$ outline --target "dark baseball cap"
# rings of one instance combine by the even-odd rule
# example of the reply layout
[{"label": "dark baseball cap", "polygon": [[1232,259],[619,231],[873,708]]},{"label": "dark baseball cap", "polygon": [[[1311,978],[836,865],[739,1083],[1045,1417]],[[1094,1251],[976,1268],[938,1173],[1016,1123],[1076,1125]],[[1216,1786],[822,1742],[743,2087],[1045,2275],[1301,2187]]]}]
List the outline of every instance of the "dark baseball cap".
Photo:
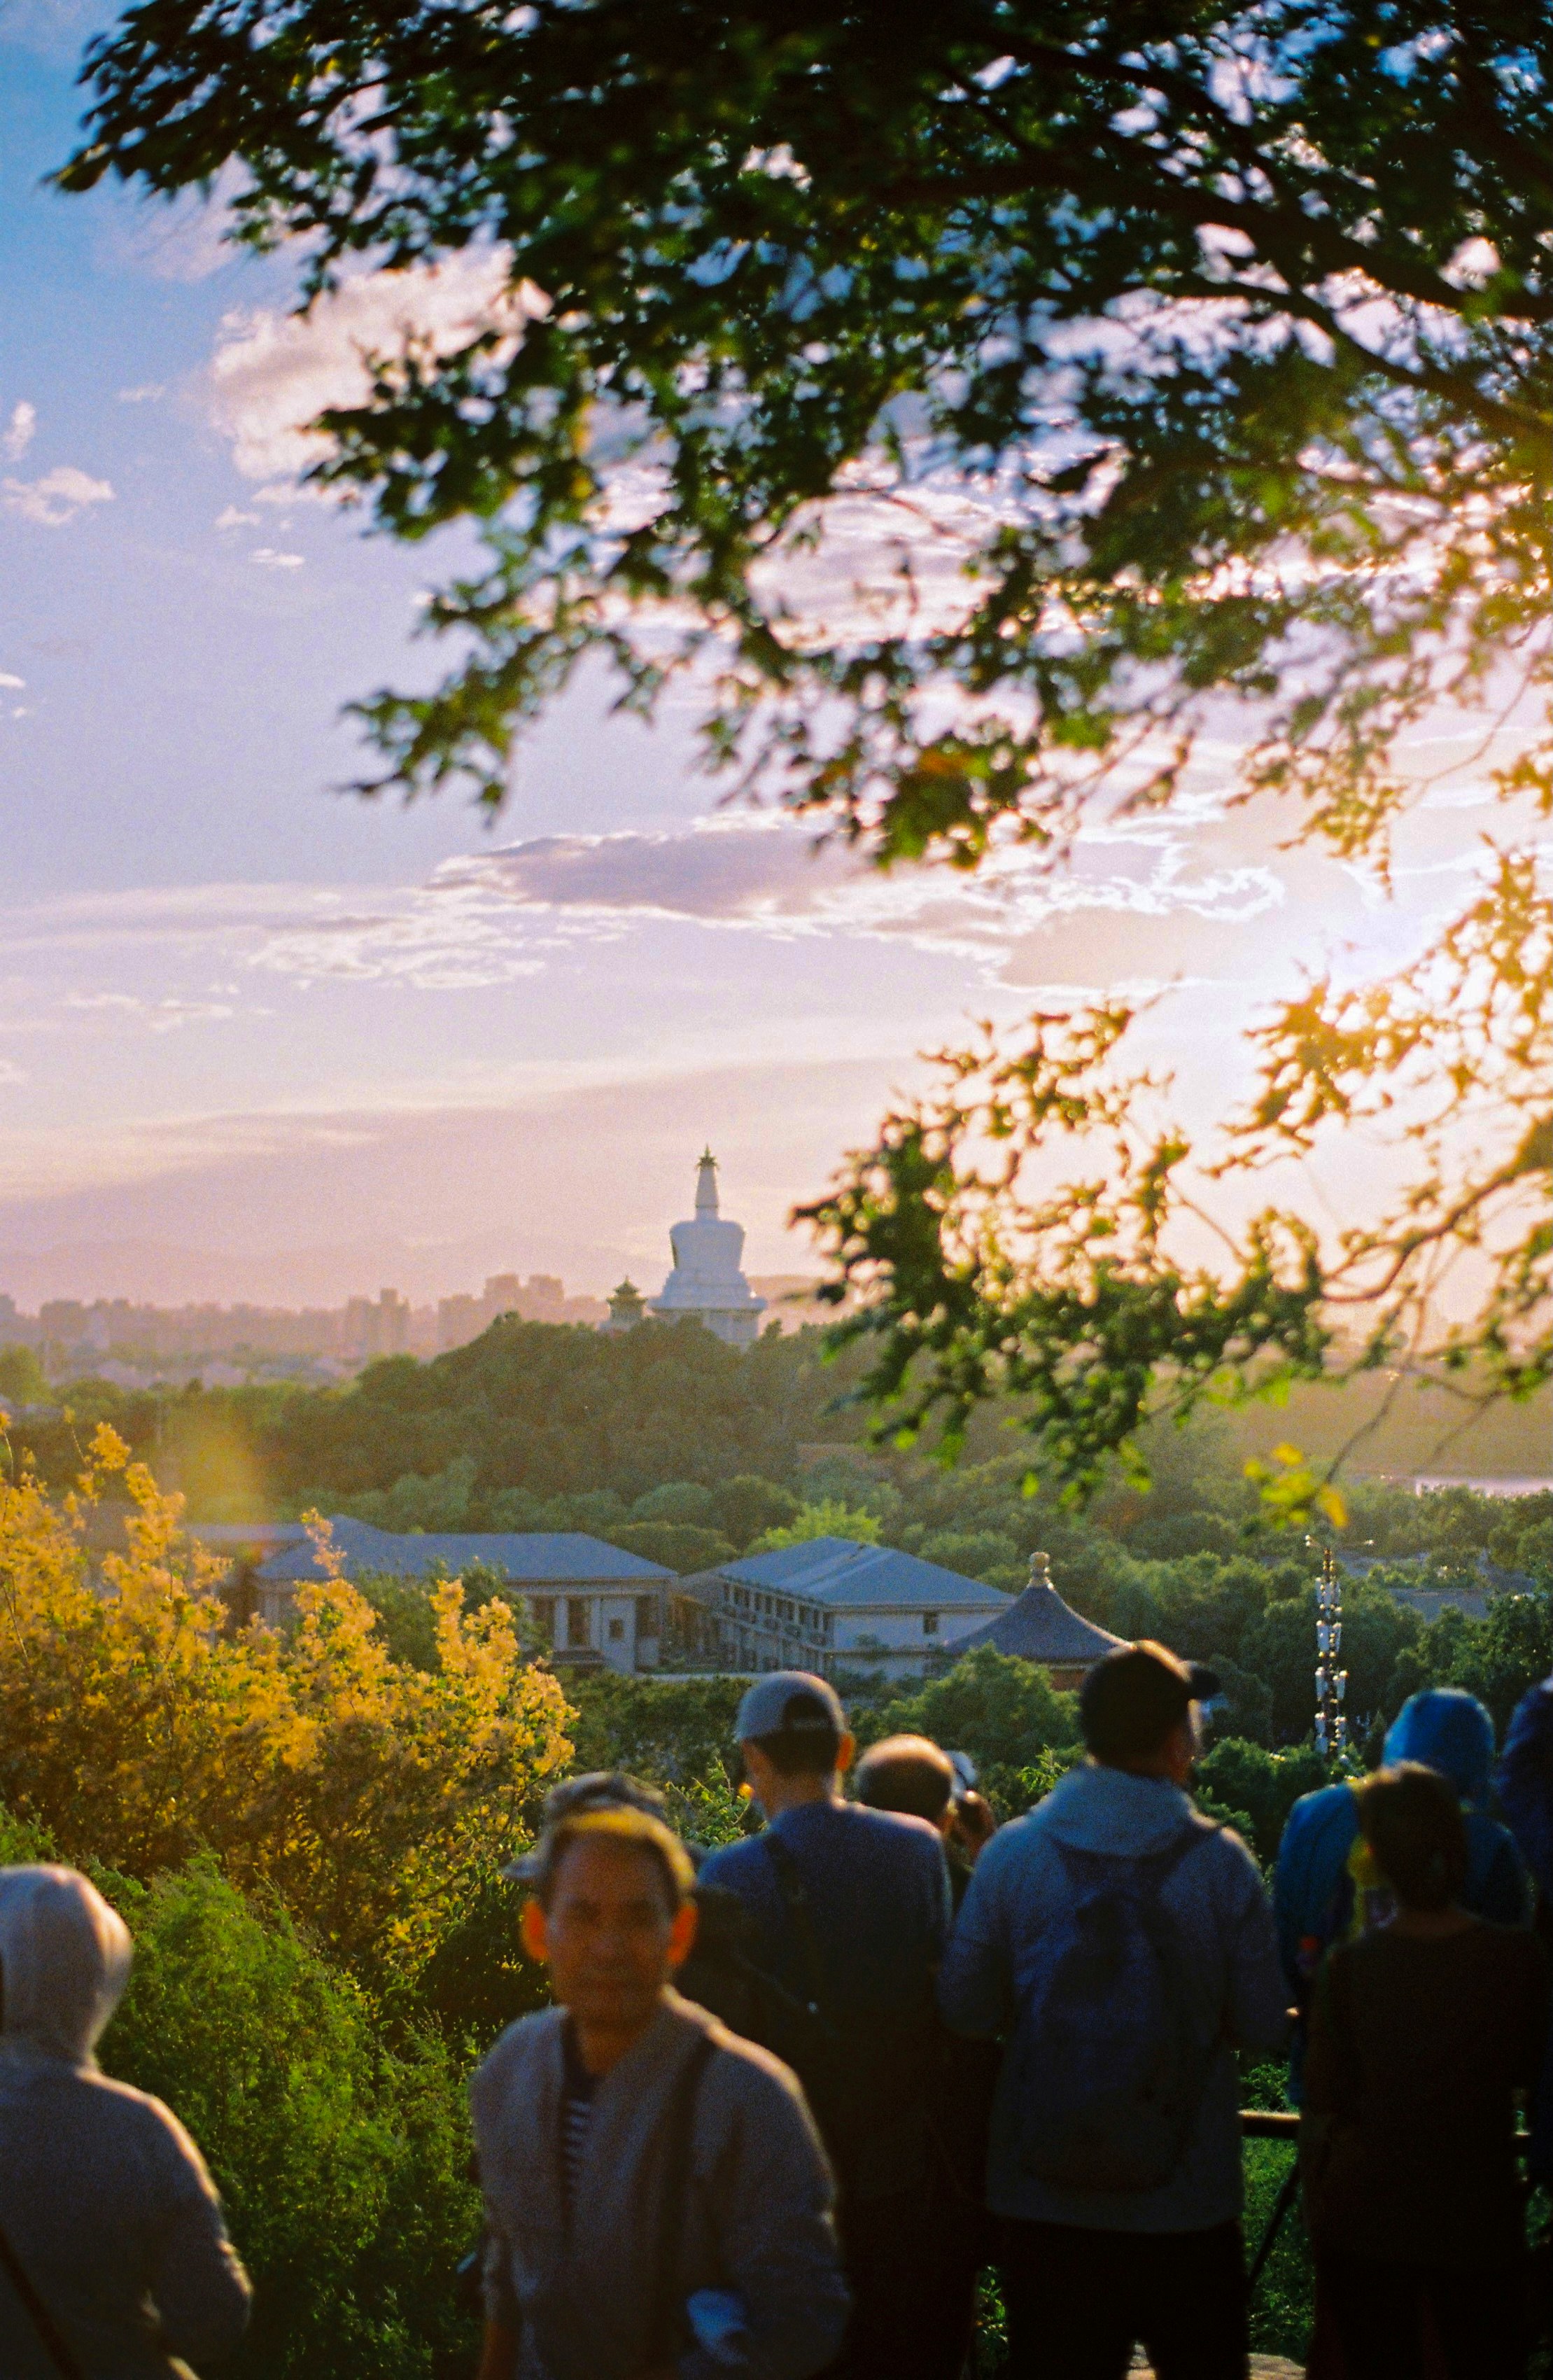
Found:
[{"label": "dark baseball cap", "polygon": [[778,1736],[826,1734],[839,1738],[847,1732],[847,1721],[841,1701],[828,1682],[813,1673],[777,1670],[759,1679],[744,1694],[735,1719],[735,1736],[741,1742]]},{"label": "dark baseball cap", "polygon": [[1211,1700],[1222,1691],[1219,1674],[1201,1663],[1184,1661],[1153,1640],[1142,1640],[1115,1648],[1090,1670],[1080,1690],[1080,1718],[1086,1746],[1099,1760],[1123,1760],[1149,1756],[1189,1714],[1192,1705]]},{"label": "dark baseball cap", "polygon": [[[542,1806],[541,1831],[547,1831],[567,1818],[587,1811],[613,1808],[634,1808],[666,1822],[667,1800],[660,1790],[625,1772],[605,1770],[566,1779],[551,1789]],[[504,1878],[529,1881],[538,1869],[539,1849],[537,1845],[498,1871]]]}]

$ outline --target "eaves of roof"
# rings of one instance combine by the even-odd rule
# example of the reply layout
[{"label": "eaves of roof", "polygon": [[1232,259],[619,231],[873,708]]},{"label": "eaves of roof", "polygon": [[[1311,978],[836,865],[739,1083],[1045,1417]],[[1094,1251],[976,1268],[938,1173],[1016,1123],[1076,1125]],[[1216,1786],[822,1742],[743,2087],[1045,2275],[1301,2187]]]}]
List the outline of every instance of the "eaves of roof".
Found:
[{"label": "eaves of roof", "polygon": [[724,1564],[721,1575],[748,1586],[794,1596],[827,1609],[867,1609],[883,1610],[963,1609],[994,1613],[1006,1609],[1012,1600],[1002,1591],[900,1549],[838,1538],[820,1538]]},{"label": "eaves of roof", "polygon": [[[657,1585],[675,1576],[672,1570],[581,1532],[431,1533],[401,1535],[342,1515],[330,1521],[334,1542],[343,1557],[347,1575],[375,1573],[408,1577],[425,1576],[439,1566],[454,1576],[478,1561],[503,1574],[511,1584],[527,1587],[626,1587]],[[261,1582],[276,1584],[314,1582],[324,1575],[310,1544],[285,1548],[260,1566],[256,1575]]]}]

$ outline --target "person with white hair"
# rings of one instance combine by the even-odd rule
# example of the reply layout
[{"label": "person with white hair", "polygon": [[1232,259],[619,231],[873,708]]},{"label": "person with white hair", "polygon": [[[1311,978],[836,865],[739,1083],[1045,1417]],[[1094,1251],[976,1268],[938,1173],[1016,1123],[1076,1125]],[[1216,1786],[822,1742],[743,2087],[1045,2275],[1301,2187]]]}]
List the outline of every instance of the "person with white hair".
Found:
[{"label": "person with white hair", "polygon": [[226,2233],[218,2199],[197,2146],[162,2102],[102,2073],[93,2052],[127,1984],[133,1949],[124,1922],[84,1876],[60,1865],[0,1867],[0,2371],[6,2380],[173,2380],[186,2356],[200,2365],[232,2352],[245,2331],[252,2291]]}]

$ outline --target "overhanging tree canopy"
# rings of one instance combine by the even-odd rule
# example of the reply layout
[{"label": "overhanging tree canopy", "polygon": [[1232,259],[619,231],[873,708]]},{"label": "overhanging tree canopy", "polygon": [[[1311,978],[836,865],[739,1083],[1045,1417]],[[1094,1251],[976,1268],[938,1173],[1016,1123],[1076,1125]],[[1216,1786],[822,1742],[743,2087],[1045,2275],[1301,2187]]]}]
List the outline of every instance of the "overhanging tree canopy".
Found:
[{"label": "overhanging tree canopy", "polygon": [[[1259,1030],[1262,1091],[1218,1154],[1244,1167],[1384,1111],[1413,1137],[1413,1168],[1393,1212],[1337,1238],[1271,1209],[1211,1268],[1183,1273],[1170,1248],[1192,1153],[1109,1070],[1128,1014],[1036,1022],[1026,1049],[958,1053],[940,1096],[894,1115],[816,1214],[882,1342],[874,1385],[955,1426],[977,1396],[1012,1384],[1074,1478],[1127,1439],[1150,1393],[1189,1398],[1277,1362],[1318,1369],[1347,1305],[1346,1360],[1380,1361],[1418,1343],[1441,1264],[1469,1247],[1484,1269],[1477,1315],[1450,1343],[1479,1384],[1523,1391],[1550,1369],[1547,1076],[1553,920],[1525,820],[1553,804],[1547,701],[1553,406],[1553,11],[1523,1],[1279,0],[1238,9],[1180,1],[949,0],[936,8],[659,1],[143,0],[88,55],[93,104],[67,188],[115,173],[168,194],[243,165],[242,236],[304,245],[314,292],[356,257],[403,269],[473,249],[501,257],[511,300],[468,345],[382,358],[369,402],[324,418],[336,443],[318,476],[370,495],[382,524],[408,537],[462,516],[484,523],[489,566],[435,599],[429,625],[463,636],[465,657],[433,697],[380,695],[359,707],[391,784],[504,796],[512,736],[596,653],[643,709],[677,671],[702,688],[710,752],[890,862],[938,858],[972,869],[1010,838],[1061,856],[1094,805],[1170,805],[1208,711],[1246,710],[1242,793],[1284,796],[1289,830],[1380,869],[1409,787],[1398,739],[1445,702],[1530,722],[1495,769],[1513,818],[1471,905],[1405,978],[1365,991],[1319,982]],[[1102,1172],[1032,1205],[1023,1162],[1065,1133],[1111,1144]],[[873,538],[873,606],[823,567],[864,516]]]}]

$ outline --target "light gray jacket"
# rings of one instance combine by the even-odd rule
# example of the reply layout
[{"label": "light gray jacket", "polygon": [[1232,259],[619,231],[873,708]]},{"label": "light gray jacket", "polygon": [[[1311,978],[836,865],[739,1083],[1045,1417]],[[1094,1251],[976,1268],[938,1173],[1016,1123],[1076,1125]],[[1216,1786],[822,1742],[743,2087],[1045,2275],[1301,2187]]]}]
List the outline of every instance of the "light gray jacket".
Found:
[{"label": "light gray jacket", "polygon": [[[5,2028],[0,2039],[0,2228],[89,2380],[169,2380],[186,2356],[201,2364],[230,2353],[241,2339],[249,2315],[249,2285],[224,2230],[219,2202],[198,2149],[173,2114],[157,2100],[101,2073],[92,2050],[127,1981],[131,1953],[127,1929],[88,1880],[68,1869],[38,1865],[0,1869],[0,1967],[4,1977]],[[6,2380],[57,2380],[57,2370],[7,2277],[0,2275],[0,2372]]]},{"label": "light gray jacket", "polygon": [[[1159,1907],[1177,1923],[1194,1979],[1201,2045],[1215,2047],[1206,2087],[1183,2161],[1169,2183],[1148,2193],[1074,2192],[1053,2189],[1028,2169],[1012,2060],[1005,2058],[994,2104],[989,2168],[989,2201],[995,2213],[1018,2219],[1138,2232],[1176,2232],[1209,2228],[1240,2216],[1243,2192],[1235,2049],[1275,2053],[1286,2040],[1287,1998],[1270,1909],[1253,1856],[1233,1831],[1219,1829],[1186,1854],[1163,1888]],[[1187,1795],[1169,1783],[1088,1763],[1070,1772],[1029,1815],[1000,1830],[977,1861],[939,1978],[940,2006],[953,2030],[984,2037],[1010,2031],[1043,1965],[1043,1934],[1062,1908],[1068,1877],[1056,1845],[1130,1858],[1162,1851],[1182,1834],[1193,1813]]]},{"label": "light gray jacket", "polygon": [[[471,2103],[488,2225],[485,2280],[488,2316],[520,2334],[520,2380],[634,2380],[650,2362],[667,2141],[664,2119],[700,2034],[714,2043],[697,2091],[674,2291],[678,2302],[701,2288],[738,2291],[748,2313],[741,2372],[749,2380],[809,2380],[839,2349],[848,2307],[831,2216],[834,2188],[797,2080],[781,2062],[671,1991],[648,2033],[596,2085],[571,2221],[567,2220],[559,2169],[565,2012],[555,2009],[525,2018],[504,2033],[471,2081]],[[679,2380],[710,2380],[731,2370],[692,2345],[678,2360]]]}]

